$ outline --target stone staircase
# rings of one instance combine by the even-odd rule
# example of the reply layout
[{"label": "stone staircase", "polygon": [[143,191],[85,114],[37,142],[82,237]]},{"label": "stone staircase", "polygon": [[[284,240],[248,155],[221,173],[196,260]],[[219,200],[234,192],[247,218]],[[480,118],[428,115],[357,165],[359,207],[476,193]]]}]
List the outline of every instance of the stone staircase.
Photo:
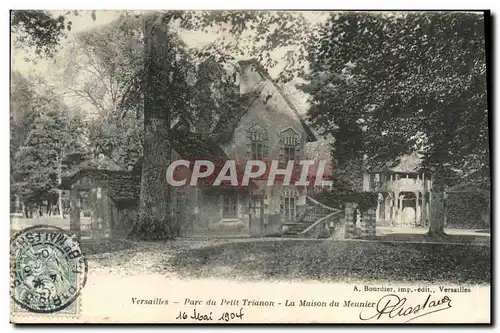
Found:
[{"label": "stone staircase", "polygon": [[284,228],[284,230],[283,234],[286,235],[297,235],[312,225],[315,222],[300,222],[294,223],[288,222],[283,224]]},{"label": "stone staircase", "polygon": [[298,236],[319,221],[322,220],[328,216],[334,214],[338,214],[341,210],[324,205],[313,199],[309,197],[306,197],[306,207],[302,214],[298,216],[296,221],[283,223],[283,235],[290,236]]}]

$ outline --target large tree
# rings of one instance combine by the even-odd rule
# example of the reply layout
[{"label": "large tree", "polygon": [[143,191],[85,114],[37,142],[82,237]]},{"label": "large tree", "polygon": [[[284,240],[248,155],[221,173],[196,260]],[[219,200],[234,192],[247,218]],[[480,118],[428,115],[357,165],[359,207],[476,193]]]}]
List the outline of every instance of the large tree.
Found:
[{"label": "large tree", "polygon": [[443,211],[445,187],[456,183],[456,176],[481,175],[483,184],[489,184],[488,117],[486,93],[485,25],[483,15],[471,13],[334,13],[322,27],[309,52],[311,67],[310,84],[304,88],[312,94],[310,116],[317,127],[335,136],[336,156],[349,159],[356,155],[360,158],[367,154],[371,163],[397,161],[402,155],[417,151],[423,154],[422,167],[433,171],[433,211],[429,233],[433,235],[443,235]]},{"label": "large tree", "polygon": [[[134,235],[142,239],[175,237],[179,230],[169,218],[169,191],[165,181],[165,170],[169,163],[172,120],[180,117],[207,118],[199,112],[208,104],[215,106],[215,110],[232,109],[227,99],[211,96],[208,100],[206,95],[208,84],[195,80],[195,85],[188,77],[193,73],[192,58],[185,46],[179,40],[177,32],[183,30],[205,31],[211,30],[221,32],[221,37],[191,55],[194,57],[194,73],[199,74],[206,73],[208,68],[221,68],[237,54],[257,58],[269,68],[278,65],[273,52],[282,53],[282,67],[278,79],[282,81],[290,80],[297,74],[304,73],[305,47],[313,30],[308,22],[300,13],[253,11],[168,11],[142,14],[143,58],[143,75],[138,75],[141,79],[140,89],[143,100],[144,134],[144,159],[142,172],[139,217],[133,231]],[[227,82],[219,82],[224,90],[228,90]],[[213,80],[213,75],[207,75],[204,79]],[[90,98],[93,90],[84,93]],[[114,44],[114,40],[108,38],[107,42]],[[101,103],[93,103],[99,108]],[[213,60],[219,65],[214,66]],[[192,88],[197,85],[199,89]]]},{"label": "large tree", "polygon": [[83,102],[87,110],[87,135],[89,144],[93,154],[94,163],[98,168],[129,169],[137,163],[142,153],[143,98],[142,94],[143,62],[143,44],[140,26],[140,20],[133,16],[124,14],[108,25],[77,34],[74,42],[67,48],[60,75],[63,77],[65,95],[78,103]]},{"label": "large tree", "polygon": [[73,114],[61,100],[50,88],[42,89],[43,83],[37,82],[38,90],[30,87],[35,85],[15,72],[13,76],[11,102],[11,166],[12,194],[18,197],[25,206],[35,205],[39,208],[43,202],[47,203],[47,211],[51,212],[51,207],[57,203],[61,217],[63,213],[62,193],[56,187],[71,166],[68,162],[68,158],[75,155],[84,156],[86,151],[83,141],[82,125],[77,114]]},{"label": "large tree", "polygon": [[[75,10],[67,11],[60,11],[56,16],[53,12],[45,10],[11,10],[11,32],[15,33],[15,37],[14,44],[26,50],[33,50],[36,56],[52,57],[56,52],[61,41],[67,36],[66,32],[71,31],[72,27],[71,17],[79,15],[82,11]],[[95,11],[86,11],[95,21],[96,17]]]},{"label": "large tree", "polygon": [[[173,118],[188,110],[194,110],[194,118],[199,117],[203,113],[202,119],[206,120],[207,111],[231,110],[231,102],[213,103],[210,84],[215,80],[214,75],[208,75],[210,68],[222,69],[222,66],[214,66],[213,61],[223,64],[234,59],[235,54],[254,56],[270,68],[278,64],[272,57],[271,52],[281,49],[284,53],[283,59],[286,64],[278,77],[280,81],[289,81],[295,75],[304,73],[305,45],[305,38],[311,34],[308,24],[302,15],[297,15],[281,12],[214,11],[192,12],[175,12],[151,13],[143,17],[144,48],[145,52],[144,109],[144,161],[142,175],[139,217],[134,229],[134,234],[141,238],[168,238],[177,236],[179,228],[169,217],[169,189],[166,183],[165,171],[170,161],[172,133],[170,129]],[[186,84],[190,66],[182,61],[185,50],[176,41],[173,26],[196,31],[217,27],[224,36],[195,54],[204,65],[197,68],[197,87]],[[222,82],[219,91],[222,95],[229,90],[226,82]],[[225,31],[231,38],[226,39]],[[210,105],[216,106],[215,110],[210,108]],[[295,45],[296,52],[292,51]],[[218,70],[214,73],[223,73]]]}]

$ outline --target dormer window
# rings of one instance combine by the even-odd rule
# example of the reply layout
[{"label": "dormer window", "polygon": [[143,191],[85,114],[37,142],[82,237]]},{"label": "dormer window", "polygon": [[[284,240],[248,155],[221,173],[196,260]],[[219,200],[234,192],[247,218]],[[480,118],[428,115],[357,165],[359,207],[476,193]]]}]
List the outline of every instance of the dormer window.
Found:
[{"label": "dormer window", "polygon": [[263,160],[267,158],[268,150],[268,135],[266,130],[260,126],[256,124],[247,129],[247,133],[248,143],[247,141],[248,151],[248,159],[255,160]]},{"label": "dormer window", "polygon": [[284,161],[287,162],[291,160],[295,160],[296,158],[296,147],[294,146],[285,146],[284,149]]},{"label": "dormer window", "polygon": [[300,156],[299,154],[301,142],[301,137],[299,133],[292,128],[288,128],[280,132],[280,141],[282,146],[281,149],[280,158],[281,164],[286,166],[288,161],[294,161],[298,160]]}]

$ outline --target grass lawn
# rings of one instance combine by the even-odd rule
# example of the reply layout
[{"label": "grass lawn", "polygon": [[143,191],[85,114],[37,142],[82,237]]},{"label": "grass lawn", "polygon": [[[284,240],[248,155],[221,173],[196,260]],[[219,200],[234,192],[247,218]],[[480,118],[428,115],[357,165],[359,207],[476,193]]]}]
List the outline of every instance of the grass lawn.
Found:
[{"label": "grass lawn", "polygon": [[[305,280],[349,282],[365,281],[392,282],[471,283],[490,283],[490,235],[450,235],[447,241],[471,244],[448,244],[418,243],[432,240],[425,239],[425,235],[390,234],[379,237],[379,240],[400,242],[382,242],[282,239],[210,239],[206,240],[180,239],[170,242],[148,242],[135,244],[111,240],[100,241],[92,240],[82,240],[82,247],[89,260],[89,270],[105,269],[106,273],[113,272],[118,274],[133,275],[139,272],[169,274],[181,279],[210,278],[219,278],[245,280]],[[44,222],[66,228],[66,219],[49,218],[50,222],[31,219],[13,222],[11,233],[28,226],[24,222],[28,221],[37,224]]]},{"label": "grass lawn", "polygon": [[488,230],[486,232],[470,234],[447,234],[446,239],[438,238],[440,239],[429,237],[425,232],[424,234],[394,233],[378,236],[377,235],[377,239],[383,241],[415,242],[441,242],[452,243],[469,244],[490,245],[491,238]]},{"label": "grass lawn", "polygon": [[313,281],[401,283],[408,282],[423,283],[490,284],[490,247],[474,245],[457,245],[414,243],[392,243],[357,241],[259,239],[225,240],[193,240],[181,239],[171,242],[138,243],[127,250],[122,249],[104,254],[90,254],[100,252],[99,247],[88,247],[92,244],[82,244],[89,256],[89,270],[97,267],[127,275],[148,272],[174,276],[181,279],[218,278],[246,281],[271,280],[288,280]]},{"label": "grass lawn", "polygon": [[178,253],[171,262],[180,276],[196,278],[213,277],[256,280],[260,279],[281,280],[285,279],[302,280],[325,280],[343,282],[366,280],[373,280],[389,282],[407,282],[490,283],[490,248],[486,246],[445,245],[441,244],[390,243],[345,241],[330,241],[285,240],[225,244]]}]

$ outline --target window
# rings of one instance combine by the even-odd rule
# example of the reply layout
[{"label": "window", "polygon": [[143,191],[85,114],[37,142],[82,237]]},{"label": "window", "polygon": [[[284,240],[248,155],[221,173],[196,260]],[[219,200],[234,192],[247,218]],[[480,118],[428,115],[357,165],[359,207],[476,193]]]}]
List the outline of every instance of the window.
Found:
[{"label": "window", "polygon": [[248,148],[248,158],[254,160],[263,160],[267,157],[268,143],[267,132],[263,128],[256,124],[252,126],[247,130]]},{"label": "window", "polygon": [[280,132],[279,137],[282,145],[280,151],[280,167],[285,167],[288,161],[295,161],[299,156],[299,152],[301,141],[299,133],[294,130],[294,129],[290,127]]},{"label": "window", "polygon": [[238,216],[237,212],[238,200],[237,194],[226,194],[222,196],[223,198],[222,217],[225,218],[237,218]]},{"label": "window", "polygon": [[292,160],[294,161],[296,157],[296,147],[292,146],[285,146],[284,149],[284,158],[285,162]]},{"label": "window", "polygon": [[288,221],[295,221],[296,217],[296,204],[297,200],[295,191],[290,189],[291,190],[285,190],[281,198],[281,214],[284,219]]},{"label": "window", "polygon": [[370,175],[370,188],[373,189],[378,189],[381,185],[381,178],[379,173],[375,173]]},{"label": "window", "polygon": [[252,156],[252,160],[262,160],[263,158],[263,146],[262,142],[252,142],[252,150],[251,154]]},{"label": "window", "polygon": [[250,204],[250,208],[251,216],[256,218],[260,218],[261,214],[261,197],[252,197],[251,200]]},{"label": "window", "polygon": [[290,221],[294,221],[296,216],[296,205],[295,198],[293,197],[283,197],[281,207],[282,215],[285,219],[286,220]]}]

